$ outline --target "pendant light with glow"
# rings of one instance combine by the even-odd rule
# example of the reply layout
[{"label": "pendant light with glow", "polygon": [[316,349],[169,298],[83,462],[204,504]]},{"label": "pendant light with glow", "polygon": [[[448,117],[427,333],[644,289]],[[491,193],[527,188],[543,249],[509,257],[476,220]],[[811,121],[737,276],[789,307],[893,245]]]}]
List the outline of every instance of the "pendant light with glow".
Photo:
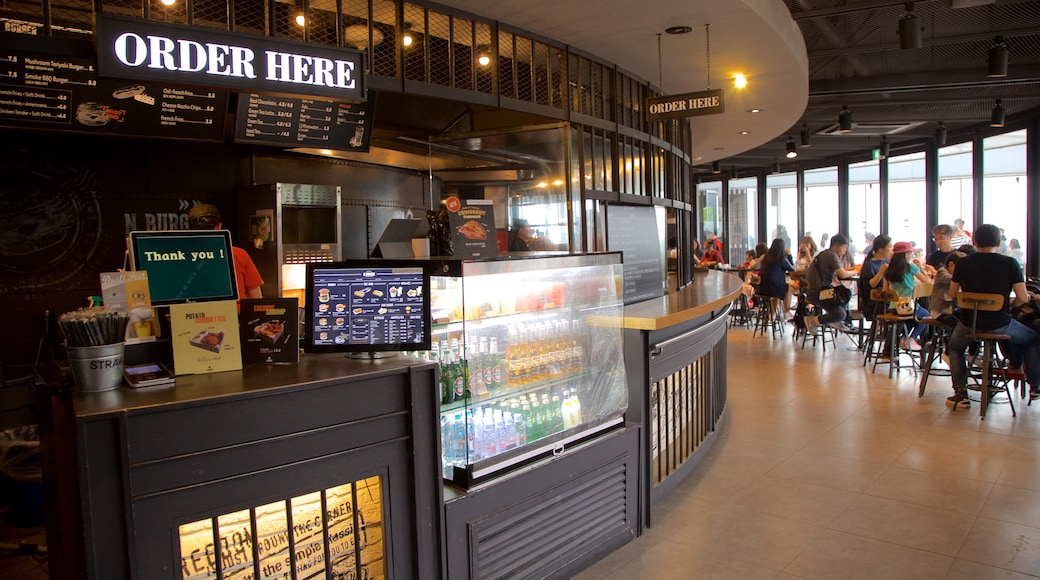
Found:
[{"label": "pendant light with glow", "polygon": [[798,153],[796,145],[792,137],[788,136],[788,140],[786,144],[786,158],[791,159],[798,157]]}]

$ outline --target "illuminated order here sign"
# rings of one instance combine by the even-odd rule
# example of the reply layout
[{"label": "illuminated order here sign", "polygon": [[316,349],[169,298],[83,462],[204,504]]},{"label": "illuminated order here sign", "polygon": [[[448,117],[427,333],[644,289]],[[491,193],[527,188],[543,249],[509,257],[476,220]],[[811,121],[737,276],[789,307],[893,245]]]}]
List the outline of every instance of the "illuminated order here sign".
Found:
[{"label": "illuminated order here sign", "polygon": [[137,19],[97,15],[98,71],[101,76],[139,80],[151,80],[230,89],[242,92],[266,92],[321,96],[343,101],[365,101],[363,52],[351,49],[323,47],[274,39],[158,23]]}]

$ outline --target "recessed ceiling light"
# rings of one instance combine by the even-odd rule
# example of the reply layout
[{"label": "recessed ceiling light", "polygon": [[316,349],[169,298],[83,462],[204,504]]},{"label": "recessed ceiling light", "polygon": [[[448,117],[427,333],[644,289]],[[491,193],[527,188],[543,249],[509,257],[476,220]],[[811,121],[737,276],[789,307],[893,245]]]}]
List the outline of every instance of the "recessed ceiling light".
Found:
[{"label": "recessed ceiling light", "polygon": [[742,89],[746,87],[748,82],[746,77],[743,73],[738,73],[734,75],[734,86],[738,89]]},{"label": "recessed ceiling light", "polygon": [[712,149],[716,151],[721,151],[725,149],[724,147],[716,147]]},{"label": "recessed ceiling light", "polygon": [[761,109],[757,108],[753,108],[748,110],[749,113],[757,113],[761,112]]},{"label": "recessed ceiling light", "polygon": [[692,31],[692,27],[686,26],[673,26],[665,29],[665,33],[675,35],[682,34],[686,34]]},{"label": "recessed ceiling light", "polygon": [[744,130],[743,130],[738,133],[741,135],[746,135],[750,134],[750,131]]}]

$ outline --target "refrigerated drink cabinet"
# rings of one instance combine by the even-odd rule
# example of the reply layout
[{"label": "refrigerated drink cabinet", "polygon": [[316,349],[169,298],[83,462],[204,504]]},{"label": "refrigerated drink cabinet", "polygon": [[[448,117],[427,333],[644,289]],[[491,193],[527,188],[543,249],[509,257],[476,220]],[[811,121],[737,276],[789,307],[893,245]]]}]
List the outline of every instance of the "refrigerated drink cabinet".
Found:
[{"label": "refrigerated drink cabinet", "polygon": [[551,255],[521,259],[440,262],[439,271],[432,279],[433,351],[418,354],[441,364],[441,408],[442,462],[445,478],[465,487],[514,467],[558,452],[571,445],[622,424],[628,396],[622,352],[622,272],[619,253],[577,255]]}]

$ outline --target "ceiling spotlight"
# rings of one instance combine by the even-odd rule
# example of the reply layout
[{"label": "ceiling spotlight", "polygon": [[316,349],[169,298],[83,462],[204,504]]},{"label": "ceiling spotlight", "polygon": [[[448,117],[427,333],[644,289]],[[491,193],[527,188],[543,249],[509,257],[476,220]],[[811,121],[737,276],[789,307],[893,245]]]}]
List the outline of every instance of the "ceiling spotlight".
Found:
[{"label": "ceiling spotlight", "polygon": [[851,112],[847,106],[843,106],[839,114],[839,124],[840,132],[847,133],[852,131],[852,116]]},{"label": "ceiling spotlight", "polygon": [[886,159],[889,157],[890,149],[890,145],[887,140],[886,136],[882,136],[881,140],[880,149],[880,159]]},{"label": "ceiling spotlight", "polygon": [[301,9],[296,12],[294,16],[294,23],[303,28],[306,24],[306,17],[304,11]]},{"label": "ceiling spotlight", "polygon": [[811,147],[811,137],[810,133],[806,124],[803,124],[800,134],[800,146],[804,148]]},{"label": "ceiling spotlight", "polygon": [[761,112],[761,109],[757,108],[753,108],[748,110],[749,113],[757,113]]},{"label": "ceiling spotlight", "polygon": [[1003,36],[998,36],[994,39],[995,44],[989,48],[988,57],[988,72],[987,76],[993,78],[999,78],[1008,76],[1008,68],[1009,52]]},{"label": "ceiling spotlight", "polygon": [[898,19],[898,30],[900,42],[900,49],[914,49],[921,48],[922,44],[922,32],[920,24],[920,18],[913,13],[913,2],[906,2],[906,13]]},{"label": "ceiling spotlight", "polygon": [[405,31],[402,36],[402,45],[407,48],[411,46],[414,42],[414,38],[410,31]]},{"label": "ceiling spotlight", "polygon": [[665,33],[675,35],[686,34],[692,31],[692,27],[688,26],[681,25],[679,26],[675,26],[669,27],[665,29]]},{"label": "ceiling spotlight", "polygon": [[947,137],[947,130],[944,124],[944,122],[940,121],[936,130],[935,135],[936,147],[943,147],[946,145]]},{"label": "ceiling spotlight", "polygon": [[780,166],[779,162],[775,159],[774,158],[772,165],[772,174],[779,174],[780,172]]},{"label": "ceiling spotlight", "polygon": [[788,159],[792,159],[798,156],[797,148],[793,138],[789,136],[786,145],[786,156]]},{"label": "ceiling spotlight", "polygon": [[161,4],[168,7],[174,5],[176,2],[176,0],[160,0]]},{"label": "ceiling spotlight", "polygon": [[734,74],[734,84],[735,88],[740,89],[744,89],[747,85],[747,79],[745,75],[740,73]]},{"label": "ceiling spotlight", "polygon": [[721,173],[721,167],[720,162],[716,161],[712,163],[712,172],[713,174],[717,174]]},{"label": "ceiling spotlight", "polygon": [[992,109],[990,127],[1003,127],[1005,123],[1005,118],[1006,112],[1001,99],[997,99],[994,108]]}]

